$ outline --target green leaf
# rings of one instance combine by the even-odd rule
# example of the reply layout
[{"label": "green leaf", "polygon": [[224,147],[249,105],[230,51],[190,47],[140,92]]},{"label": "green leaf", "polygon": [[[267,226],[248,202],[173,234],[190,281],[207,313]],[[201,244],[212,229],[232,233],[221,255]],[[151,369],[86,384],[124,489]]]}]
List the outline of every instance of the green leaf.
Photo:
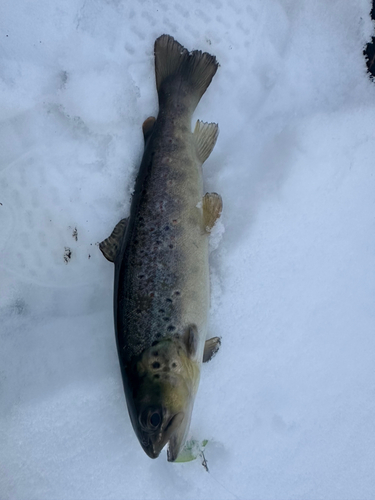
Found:
[{"label": "green leaf", "polygon": [[193,439],[186,442],[183,448],[179,454],[175,462],[180,463],[189,462],[195,460],[200,454],[204,449],[208,442],[208,440],[203,440],[201,444],[196,440]]}]

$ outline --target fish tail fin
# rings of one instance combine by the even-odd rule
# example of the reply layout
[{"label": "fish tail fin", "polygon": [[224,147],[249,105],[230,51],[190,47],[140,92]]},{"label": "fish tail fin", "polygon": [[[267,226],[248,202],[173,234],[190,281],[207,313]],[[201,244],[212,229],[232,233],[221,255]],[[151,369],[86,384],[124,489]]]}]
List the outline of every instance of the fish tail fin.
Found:
[{"label": "fish tail fin", "polygon": [[205,52],[196,50],[190,53],[172,37],[168,35],[162,35],[155,42],[154,50],[155,56],[155,63],[156,83],[159,99],[159,104],[165,102],[171,95],[176,96],[176,91],[183,100],[189,99],[191,111],[193,111],[209,85],[218,68],[218,63],[215,57]]}]

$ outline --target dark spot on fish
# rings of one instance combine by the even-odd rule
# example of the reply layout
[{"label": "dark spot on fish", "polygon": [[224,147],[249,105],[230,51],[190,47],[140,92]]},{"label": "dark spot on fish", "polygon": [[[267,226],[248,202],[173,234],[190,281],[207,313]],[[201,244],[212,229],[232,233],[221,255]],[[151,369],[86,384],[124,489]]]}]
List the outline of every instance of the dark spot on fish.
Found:
[{"label": "dark spot on fish", "polygon": [[172,299],[168,298],[167,297],[166,302],[171,303],[172,303]]},{"label": "dark spot on fish", "polygon": [[139,276],[138,274],[139,279],[142,279],[146,276],[144,274],[140,274]]},{"label": "dark spot on fish", "polygon": [[155,374],[154,377],[155,379],[159,379],[160,377],[160,375],[159,374]]},{"label": "dark spot on fish", "polygon": [[137,309],[136,312],[138,314],[139,314],[143,311],[141,309]]},{"label": "dark spot on fish", "polygon": [[163,317],[164,321],[168,321],[171,319],[168,317],[164,317],[164,319]]},{"label": "dark spot on fish", "polygon": [[156,369],[160,368],[160,363],[158,362],[153,362],[152,365],[153,368]]},{"label": "dark spot on fish", "polygon": [[151,345],[152,346],[154,346],[158,344],[158,341],[154,341]]},{"label": "dark spot on fish", "polygon": [[165,226],[164,230],[167,231],[171,228],[167,225],[168,226]]},{"label": "dark spot on fish", "polygon": [[174,248],[172,244],[170,244],[169,247],[171,249],[173,249]]},{"label": "dark spot on fish", "polygon": [[135,245],[138,245],[139,241],[135,239],[133,242]]},{"label": "dark spot on fish", "polygon": [[178,221],[177,219],[173,219],[172,222],[173,225],[175,225],[179,222]]},{"label": "dark spot on fish", "polygon": [[169,326],[168,326],[167,330],[171,332],[175,330],[175,326],[171,325]]},{"label": "dark spot on fish", "polygon": [[144,219],[141,215],[138,219],[139,221],[143,221]]},{"label": "dark spot on fish", "polygon": [[174,368],[178,367],[177,366],[177,365],[174,361],[172,364],[173,369]]},{"label": "dark spot on fish", "polygon": [[142,192],[143,195],[146,195],[147,194],[147,190],[145,189],[143,189]]},{"label": "dark spot on fish", "polygon": [[154,297],[154,293],[152,291],[150,294],[149,292],[149,297]]},{"label": "dark spot on fish", "polygon": [[152,354],[153,356],[157,357],[158,355],[158,351],[153,351]]},{"label": "dark spot on fish", "polygon": [[159,309],[159,310],[160,313],[164,313],[166,311],[163,309]]},{"label": "dark spot on fish", "polygon": [[174,292],[176,296],[180,296],[180,292],[178,291],[176,291]]},{"label": "dark spot on fish", "polygon": [[162,336],[161,333],[157,333],[156,336],[156,338],[160,338]]},{"label": "dark spot on fish", "polygon": [[161,243],[161,241],[157,240],[156,243],[158,245],[162,244]]}]

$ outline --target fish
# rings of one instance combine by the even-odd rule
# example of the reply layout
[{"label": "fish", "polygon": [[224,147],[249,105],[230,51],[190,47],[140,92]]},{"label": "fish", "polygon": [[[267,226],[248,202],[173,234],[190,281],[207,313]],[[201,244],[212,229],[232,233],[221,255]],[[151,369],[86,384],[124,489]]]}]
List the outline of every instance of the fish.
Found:
[{"label": "fish", "polygon": [[117,350],[129,415],[135,433],[143,449],[150,458],[157,458],[162,450],[168,443],[167,460],[173,463],[181,451],[188,435],[194,402],[199,383],[202,362],[207,362],[215,355],[222,343],[219,337],[207,338],[210,298],[208,237],[222,211],[222,197],[216,193],[203,193],[202,165],[210,155],[218,136],[218,125],[197,120],[193,133],[191,127],[192,115],[218,68],[216,57],[198,50],[190,52],[169,35],[163,35],[156,39],[154,47],[156,84],[159,108],[157,118],[149,117],[143,122],[144,152],[132,196],[129,216],[118,223],[109,237],[100,243],[99,247],[106,259],[115,264],[114,289],[114,319]]}]

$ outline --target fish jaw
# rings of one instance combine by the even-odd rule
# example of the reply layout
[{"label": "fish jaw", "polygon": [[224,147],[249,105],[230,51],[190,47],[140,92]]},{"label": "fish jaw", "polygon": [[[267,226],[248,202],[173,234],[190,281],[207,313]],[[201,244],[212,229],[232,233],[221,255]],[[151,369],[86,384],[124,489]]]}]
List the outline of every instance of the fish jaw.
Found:
[{"label": "fish jaw", "polygon": [[148,456],[153,459],[158,457],[163,448],[173,439],[174,433],[178,432],[179,429],[183,421],[185,416],[183,412],[180,412],[173,416],[168,423],[164,430],[154,434],[147,435],[147,433],[143,431],[142,435],[143,441],[142,439],[141,445],[143,449]]},{"label": "fish jaw", "polygon": [[193,404],[191,404],[188,415],[184,415],[184,419],[179,426],[175,433],[171,435],[168,446],[167,455],[167,460],[170,462],[174,462],[177,458],[182,448],[185,443],[190,426],[192,410],[193,408]]}]

